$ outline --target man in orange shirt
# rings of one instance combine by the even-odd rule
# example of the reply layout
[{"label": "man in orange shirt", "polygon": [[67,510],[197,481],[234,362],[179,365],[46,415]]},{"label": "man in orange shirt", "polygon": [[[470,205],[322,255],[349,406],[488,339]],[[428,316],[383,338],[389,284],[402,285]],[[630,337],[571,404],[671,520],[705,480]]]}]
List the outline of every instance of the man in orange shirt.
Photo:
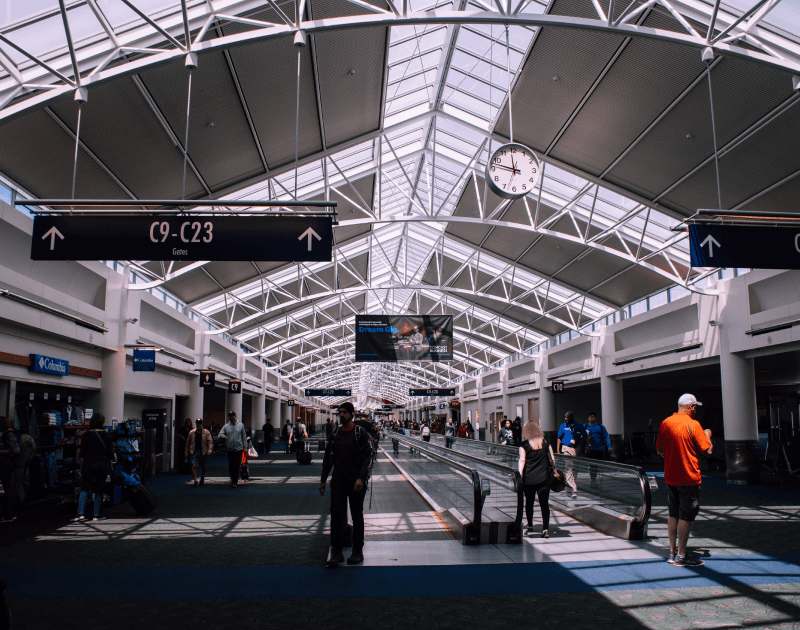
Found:
[{"label": "man in orange shirt", "polygon": [[711,433],[709,429],[704,430],[694,417],[700,404],[692,394],[684,394],[678,399],[678,412],[663,421],[660,425],[657,444],[657,452],[664,457],[664,474],[668,495],[668,533],[670,544],[669,562],[677,566],[698,567],[704,564],[703,559],[686,555],[686,547],[692,522],[699,512],[699,505],[701,477],[699,459],[699,454],[712,455]]}]

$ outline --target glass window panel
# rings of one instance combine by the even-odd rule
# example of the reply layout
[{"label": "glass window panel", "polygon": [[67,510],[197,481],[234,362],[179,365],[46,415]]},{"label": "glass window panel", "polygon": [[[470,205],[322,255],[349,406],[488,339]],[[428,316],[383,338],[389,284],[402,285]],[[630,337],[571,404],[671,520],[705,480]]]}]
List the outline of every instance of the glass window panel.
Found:
[{"label": "glass window panel", "polygon": [[[142,21],[140,17],[121,2],[117,0],[98,0],[98,4],[109,22],[115,30],[120,26],[132,21]],[[152,19],[157,20],[179,9],[180,5],[172,0],[135,0],[134,4],[141,11],[147,15]]]},{"label": "glass window panel", "polygon": [[652,309],[656,308],[665,304],[668,302],[668,298],[667,291],[663,291],[649,298],[649,308]]}]

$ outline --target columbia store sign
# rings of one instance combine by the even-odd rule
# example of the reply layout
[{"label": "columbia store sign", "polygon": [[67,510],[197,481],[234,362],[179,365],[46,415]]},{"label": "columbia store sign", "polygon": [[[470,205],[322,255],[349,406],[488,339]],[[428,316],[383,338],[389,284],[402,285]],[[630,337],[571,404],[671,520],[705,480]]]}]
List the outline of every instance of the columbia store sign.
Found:
[{"label": "columbia store sign", "polygon": [[61,359],[35,354],[30,354],[32,361],[31,371],[57,375],[61,376],[65,376],[69,374],[69,362]]}]

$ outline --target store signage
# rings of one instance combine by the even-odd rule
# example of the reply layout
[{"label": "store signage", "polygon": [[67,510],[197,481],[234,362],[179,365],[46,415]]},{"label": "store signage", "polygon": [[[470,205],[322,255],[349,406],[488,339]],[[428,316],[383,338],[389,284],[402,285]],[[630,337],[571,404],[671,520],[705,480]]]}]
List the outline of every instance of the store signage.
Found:
[{"label": "store signage", "polygon": [[551,384],[553,393],[560,393],[564,391],[564,387],[565,381],[561,380],[553,380],[555,381],[551,381]]},{"label": "store signage", "polygon": [[411,388],[409,391],[409,396],[413,397],[436,396],[446,397],[449,396],[455,396],[456,392],[455,388]]},{"label": "store signage", "polygon": [[65,376],[69,374],[69,362],[64,360],[37,354],[31,354],[30,357],[32,361],[31,371],[57,375],[61,376]]},{"label": "store signage", "polygon": [[92,260],[231,261],[268,260],[273,261],[331,261],[333,230],[331,217],[293,216],[197,217],[111,216],[36,216],[34,220],[31,253],[32,260],[88,260],[89,255]]},{"label": "store signage", "polygon": [[352,395],[352,389],[305,389],[304,395],[307,397],[348,397]]},{"label": "store signage", "polygon": [[215,387],[215,377],[216,373],[215,371],[201,370],[200,373],[200,387]]},{"label": "store signage", "polygon": [[451,400],[449,403],[450,408],[453,409],[459,409],[460,407],[460,401],[456,400]]},{"label": "store signage", "polygon": [[228,392],[234,394],[241,394],[242,388],[242,380],[228,380]]},{"label": "store signage", "polygon": [[154,349],[133,349],[133,372],[154,372],[156,362]]},{"label": "store signage", "polygon": [[749,226],[694,224],[689,226],[691,266],[698,267],[747,268],[772,269],[800,269],[800,229],[791,227]]}]

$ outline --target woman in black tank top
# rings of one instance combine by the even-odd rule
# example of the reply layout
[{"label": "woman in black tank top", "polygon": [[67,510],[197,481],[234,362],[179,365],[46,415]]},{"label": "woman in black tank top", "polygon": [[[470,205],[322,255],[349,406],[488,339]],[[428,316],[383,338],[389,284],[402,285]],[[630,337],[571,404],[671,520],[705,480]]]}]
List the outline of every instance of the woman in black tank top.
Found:
[{"label": "woman in black tank top", "polygon": [[519,449],[519,469],[523,484],[527,522],[526,534],[530,534],[533,530],[533,517],[534,501],[537,496],[542,515],[542,538],[549,538],[549,488],[550,472],[554,462],[552,450],[537,422],[529,420],[522,429],[522,443]]}]

